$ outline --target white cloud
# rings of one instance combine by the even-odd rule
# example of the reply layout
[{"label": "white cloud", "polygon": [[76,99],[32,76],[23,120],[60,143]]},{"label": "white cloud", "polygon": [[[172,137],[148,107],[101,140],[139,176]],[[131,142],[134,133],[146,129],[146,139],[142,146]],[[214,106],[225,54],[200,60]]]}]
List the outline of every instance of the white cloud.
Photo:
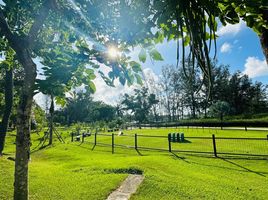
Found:
[{"label": "white cloud", "polygon": [[[96,91],[93,96],[94,98],[94,100],[101,101],[108,104],[114,105],[118,103],[121,96],[126,93],[130,93],[136,88],[140,86],[136,84],[135,84],[129,87],[126,83],[124,87],[122,84],[121,85],[118,79],[114,81],[114,83],[115,87],[111,87],[106,84],[99,74],[96,74],[97,77],[95,78],[94,82],[96,86]],[[105,75],[111,70],[110,68],[103,66],[101,66],[100,69]]]},{"label": "white cloud", "polygon": [[241,19],[240,22],[237,24],[231,25],[233,24],[228,24],[225,26],[221,26],[217,32],[215,33],[219,36],[231,35],[235,36],[237,34],[245,27],[246,27],[245,22],[244,23]]},{"label": "white cloud", "polygon": [[[127,83],[124,87],[118,80],[115,80],[115,87],[111,87],[106,85],[106,84],[98,74],[96,78],[94,81],[95,84],[97,89],[93,96],[95,100],[97,100],[105,102],[105,103],[114,105],[118,103],[120,101],[120,97],[122,97],[125,93],[129,93],[129,94],[133,93],[134,89],[138,88],[142,87],[141,86],[137,84],[133,84],[132,86],[127,86]],[[145,81],[144,85],[150,87],[150,81],[148,81],[153,79],[156,83],[158,80],[158,76],[154,73],[152,69],[146,67],[143,71]],[[104,69],[104,71],[106,70],[108,69]]]},{"label": "white cloud", "polygon": [[243,73],[248,75],[251,79],[252,78],[263,76],[267,76],[268,74],[268,66],[265,59],[263,60],[261,60],[256,57],[249,57],[246,59],[245,68],[245,69]]},{"label": "white cloud", "polygon": [[229,43],[225,42],[221,47],[220,49],[221,53],[226,53],[231,52],[232,48],[232,45]]}]

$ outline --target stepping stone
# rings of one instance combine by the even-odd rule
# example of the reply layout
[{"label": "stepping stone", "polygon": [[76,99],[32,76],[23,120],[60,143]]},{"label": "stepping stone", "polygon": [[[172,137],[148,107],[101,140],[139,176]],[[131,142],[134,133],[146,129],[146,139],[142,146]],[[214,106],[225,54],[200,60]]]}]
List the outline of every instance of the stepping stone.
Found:
[{"label": "stepping stone", "polygon": [[142,182],[144,180],[144,176],[142,175],[135,175],[131,174],[124,180],[118,189],[117,189],[108,196],[107,200],[127,200],[129,199],[131,195],[135,193],[138,187]]}]

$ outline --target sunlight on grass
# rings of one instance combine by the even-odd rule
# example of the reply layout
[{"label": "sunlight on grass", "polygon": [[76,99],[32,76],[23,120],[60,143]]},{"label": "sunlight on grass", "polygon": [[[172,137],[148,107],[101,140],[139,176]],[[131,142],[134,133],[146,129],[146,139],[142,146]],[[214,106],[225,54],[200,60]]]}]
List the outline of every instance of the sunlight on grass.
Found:
[{"label": "sunlight on grass", "polygon": [[[83,143],[77,142],[70,142],[70,136],[67,129],[59,131],[62,133],[66,143],[62,144],[55,138],[53,146],[35,152],[31,154],[31,162],[29,163],[30,197],[31,200],[59,199],[65,200],[78,199],[94,199],[98,200],[105,199],[127,176],[128,169],[137,169],[142,171],[145,177],[144,181],[140,186],[137,193],[131,199],[143,200],[164,199],[227,199],[266,199],[268,191],[268,175],[267,160],[228,159],[187,155],[181,154],[173,154],[166,152],[145,151],[140,150],[141,156],[133,149],[128,149],[116,148],[115,154],[111,154],[111,146],[106,147],[98,146],[92,151],[92,145],[88,141],[93,141],[93,137],[86,138],[87,142]],[[13,191],[13,186],[14,162],[5,158],[14,156],[14,144],[15,135],[9,133],[7,139],[7,154],[0,161],[0,183],[4,186],[0,188],[0,198],[5,200],[12,199]],[[247,131],[217,130],[216,136],[229,136],[233,137],[237,136],[260,137],[265,134],[260,131]],[[165,135],[169,132],[179,131],[177,129],[135,129],[131,131],[126,131],[126,134],[130,134],[137,133],[145,135]],[[179,130],[188,135],[209,136],[211,130],[193,129],[185,129]],[[132,144],[133,137],[130,142],[124,137],[116,136],[116,142]],[[159,144],[157,140],[148,139],[143,145],[154,145]],[[32,147],[35,147],[39,142],[37,134],[32,134],[33,143]],[[110,137],[103,137],[103,142],[110,144]],[[166,140],[164,140],[163,145],[167,146]],[[102,138],[99,138],[101,143]]]}]

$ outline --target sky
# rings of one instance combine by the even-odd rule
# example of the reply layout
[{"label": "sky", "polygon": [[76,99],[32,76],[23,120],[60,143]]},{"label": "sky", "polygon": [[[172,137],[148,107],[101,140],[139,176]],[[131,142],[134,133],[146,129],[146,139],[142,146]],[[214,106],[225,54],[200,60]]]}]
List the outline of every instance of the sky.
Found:
[{"label": "sky", "polygon": [[[268,84],[268,67],[260,45],[259,38],[255,32],[246,26],[246,24],[241,20],[240,23],[234,25],[220,26],[218,28],[217,35],[219,36],[217,40],[217,56],[218,64],[229,65],[231,74],[238,70],[252,78],[253,82],[258,81]],[[142,65],[144,70],[145,78],[152,75],[157,80],[161,72],[161,66],[169,64],[176,65],[176,42],[166,42],[165,42],[156,46],[156,47],[164,59],[164,61],[153,62],[149,59]],[[116,88],[111,88],[105,85],[101,79],[98,76],[95,82],[97,85],[97,90],[94,96],[96,100],[101,100],[107,103],[115,104],[119,101],[119,97],[126,92],[130,92],[135,86],[127,87],[129,86],[122,86],[118,83]],[[137,47],[132,53],[133,59],[138,61],[138,56],[139,50]]]}]

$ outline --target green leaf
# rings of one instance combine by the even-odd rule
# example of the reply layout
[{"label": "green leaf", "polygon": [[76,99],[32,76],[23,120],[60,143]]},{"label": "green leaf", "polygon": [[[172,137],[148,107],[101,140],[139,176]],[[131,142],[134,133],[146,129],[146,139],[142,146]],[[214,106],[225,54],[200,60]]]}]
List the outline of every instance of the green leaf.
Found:
[{"label": "green leaf", "polygon": [[137,74],[135,74],[136,80],[139,85],[143,85],[143,82],[141,77]]},{"label": "green leaf", "polygon": [[137,73],[142,71],[141,66],[140,64],[134,61],[132,61],[129,63],[133,70],[133,71]]},{"label": "green leaf", "polygon": [[96,92],[96,88],[95,84],[91,81],[90,80],[88,84],[90,91],[90,92],[95,93]]},{"label": "green leaf", "polygon": [[55,97],[55,102],[56,104],[62,106],[60,107],[64,107],[66,103],[66,99],[61,97]]},{"label": "green leaf", "polygon": [[156,61],[163,61],[164,60],[161,55],[156,49],[152,49],[149,53],[152,59]]},{"label": "green leaf", "polygon": [[92,80],[96,78],[96,74],[95,76],[94,71],[93,69],[85,69],[85,71],[89,80],[90,78]]},{"label": "green leaf", "polygon": [[146,62],[146,51],[142,48],[138,56],[140,61],[144,63]]}]

